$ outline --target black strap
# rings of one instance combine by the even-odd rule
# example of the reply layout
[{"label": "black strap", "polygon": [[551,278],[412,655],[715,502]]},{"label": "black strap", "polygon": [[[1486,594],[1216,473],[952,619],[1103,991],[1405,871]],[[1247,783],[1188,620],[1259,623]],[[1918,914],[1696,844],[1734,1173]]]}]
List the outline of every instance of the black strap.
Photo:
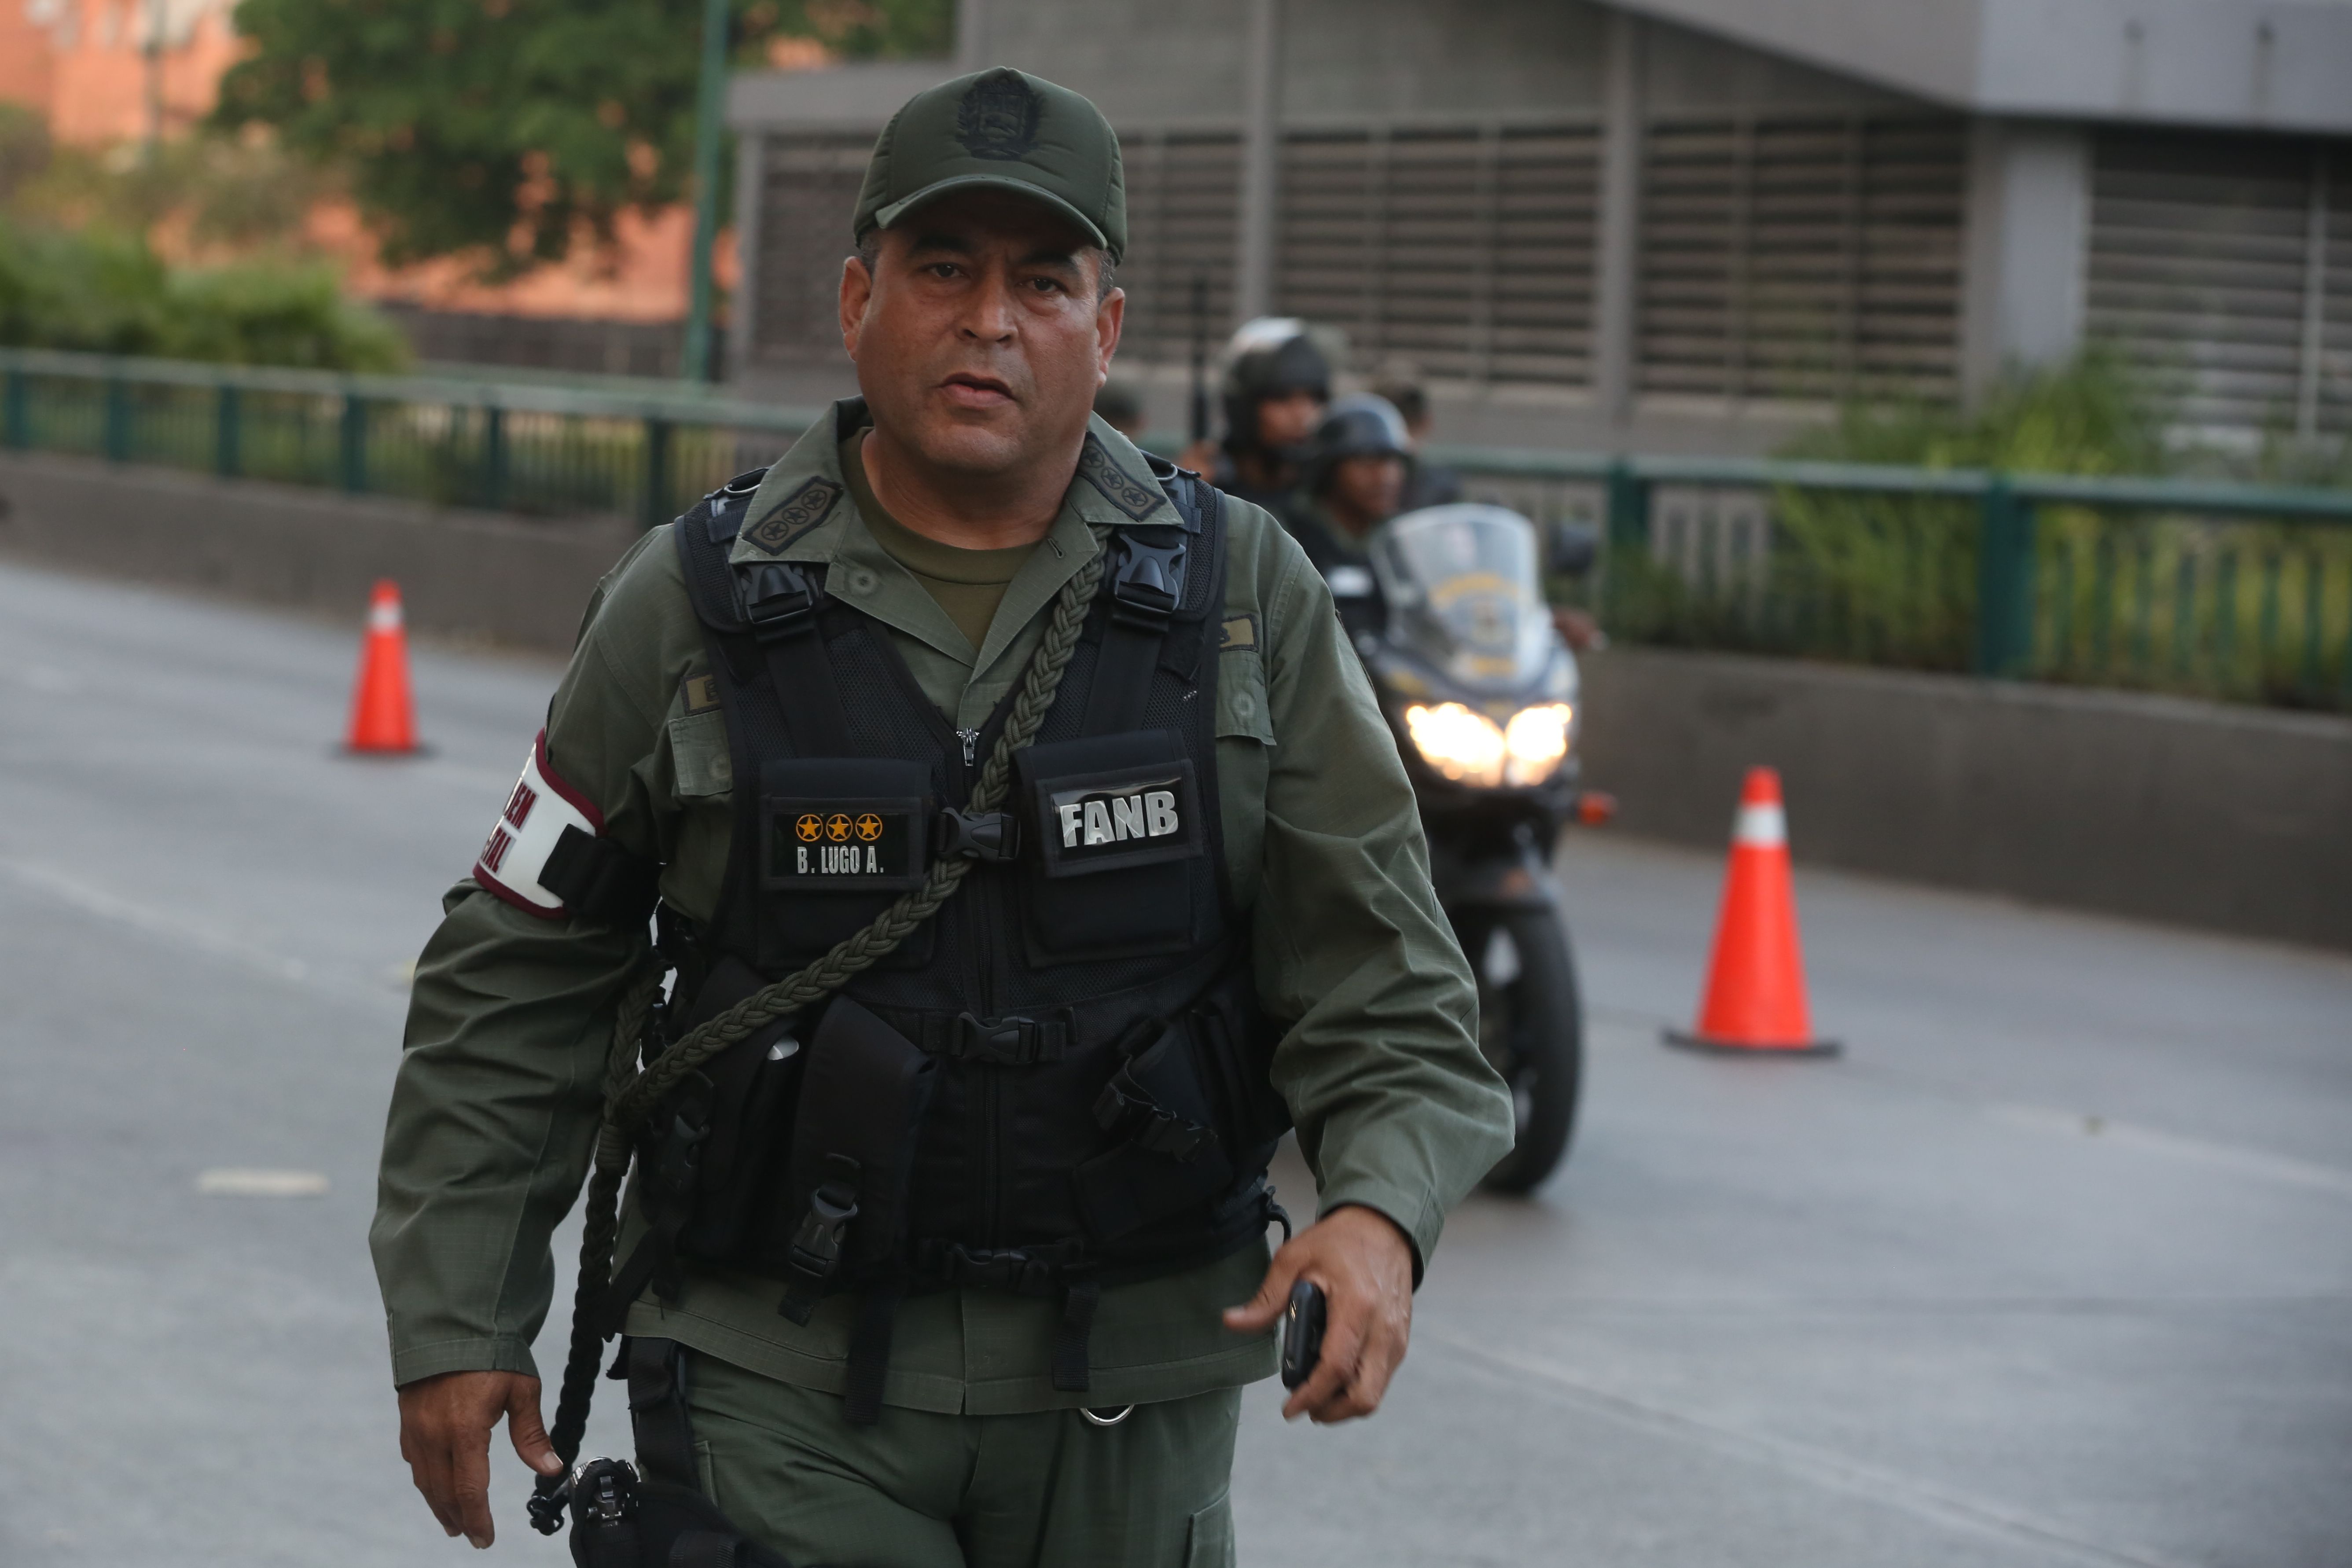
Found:
[{"label": "black strap", "polygon": [[942,1012],[920,1014],[908,1032],[927,1053],[950,1058],[1017,1067],[1058,1060],[1070,1052],[1076,1035],[1069,1008],[1063,1008],[1044,1018],[1013,1017],[983,1019],[969,1012],[952,1015]]},{"label": "black strap", "polygon": [[853,1426],[871,1426],[879,1421],[896,1316],[903,1293],[903,1285],[892,1280],[870,1289],[863,1297],[848,1349],[844,1418]]},{"label": "black strap", "polygon": [[1154,472],[1182,524],[1125,527],[1114,531],[1108,543],[1105,596],[1110,601],[1101,648],[1092,674],[1080,734],[1096,736],[1141,729],[1150,687],[1172,619],[1184,605],[1192,553],[1205,534],[1214,537],[1213,523],[1222,505],[1218,491],[1188,473],[1153,464]]},{"label": "black strap", "polygon": [[640,1471],[648,1479],[698,1491],[700,1487],[689,1415],[685,1396],[683,1353],[676,1341],[656,1338],[631,1338],[626,1346],[628,1400]]},{"label": "black strap", "polygon": [[680,1534],[674,1542],[664,1568],[737,1568],[740,1549],[744,1545],[744,1537],[707,1531],[697,1531]]},{"label": "black strap", "polygon": [[657,902],[658,865],[631,854],[615,841],[593,836],[574,825],[567,825],[550,852],[538,879],[541,886],[562,900],[568,912],[574,917],[626,928],[643,924]]},{"label": "black strap", "polygon": [[821,572],[785,562],[751,563],[737,568],[738,593],[746,623],[758,647],[796,754],[806,757],[845,756],[853,752],[848,719],[819,625],[825,601]]},{"label": "black strap", "polygon": [[1051,1383],[1056,1391],[1080,1393],[1090,1391],[1090,1333],[1100,1299],[1101,1284],[1090,1279],[1072,1282],[1065,1295],[1063,1317],[1055,1336],[1051,1361]]}]

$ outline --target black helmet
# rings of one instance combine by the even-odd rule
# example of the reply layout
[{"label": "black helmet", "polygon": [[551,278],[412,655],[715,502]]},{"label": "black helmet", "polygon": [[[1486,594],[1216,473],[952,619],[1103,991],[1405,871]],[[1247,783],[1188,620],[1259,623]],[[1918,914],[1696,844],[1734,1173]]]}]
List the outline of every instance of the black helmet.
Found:
[{"label": "black helmet", "polygon": [[1297,326],[1297,322],[1251,322],[1235,335],[1245,342],[1255,333],[1260,338],[1234,357],[1223,376],[1223,393],[1228,447],[1236,450],[1258,446],[1257,408],[1261,402],[1301,390],[1310,392],[1320,401],[1328,399],[1331,373],[1328,363],[1302,329],[1277,337],[1260,333],[1263,327]]},{"label": "black helmet", "polygon": [[1304,479],[1309,494],[1319,490],[1340,458],[1356,456],[1397,456],[1410,462],[1412,455],[1404,422],[1393,405],[1384,399],[1371,395],[1353,395],[1332,405],[1313,436]]}]

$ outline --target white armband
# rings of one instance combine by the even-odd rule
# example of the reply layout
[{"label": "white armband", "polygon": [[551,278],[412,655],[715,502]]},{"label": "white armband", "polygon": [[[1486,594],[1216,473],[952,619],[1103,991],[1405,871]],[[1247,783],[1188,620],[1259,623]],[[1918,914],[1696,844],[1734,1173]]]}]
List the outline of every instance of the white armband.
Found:
[{"label": "white armband", "polygon": [[558,776],[549,764],[543,729],[536,739],[518,781],[473,868],[472,877],[480,886],[510,905],[544,919],[562,919],[571,913],[562,899],[541,884],[550,857],[567,827],[576,827],[592,837],[602,836],[602,814],[588,797]]}]

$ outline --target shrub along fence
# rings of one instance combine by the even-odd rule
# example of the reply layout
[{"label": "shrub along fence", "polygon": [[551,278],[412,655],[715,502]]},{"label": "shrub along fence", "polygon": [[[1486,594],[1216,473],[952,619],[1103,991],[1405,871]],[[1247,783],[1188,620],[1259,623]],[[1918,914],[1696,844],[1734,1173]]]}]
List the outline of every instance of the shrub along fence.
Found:
[{"label": "shrub along fence", "polygon": [[[1583,518],[1605,524],[1600,569],[1560,592],[1591,604],[1618,640],[2203,695],[2280,706],[2352,710],[2352,493],[2157,479],[2093,478],[1827,463],[1439,448],[1429,455],[1460,471],[1469,492],[1547,520]],[[652,527],[736,472],[767,460],[821,416],[651,384],[592,386],[263,369],[0,349],[0,436],[8,445],[538,515],[625,515]]]},{"label": "shrub along fence", "polygon": [[2352,492],[2150,478],[2084,477],[1805,462],[1436,449],[1430,455],[1458,468],[1472,497],[1497,500],[1538,517],[1603,521],[1601,568],[1590,582],[1561,588],[1601,611],[1612,636],[1625,641],[2181,693],[2286,707],[2352,710]]}]

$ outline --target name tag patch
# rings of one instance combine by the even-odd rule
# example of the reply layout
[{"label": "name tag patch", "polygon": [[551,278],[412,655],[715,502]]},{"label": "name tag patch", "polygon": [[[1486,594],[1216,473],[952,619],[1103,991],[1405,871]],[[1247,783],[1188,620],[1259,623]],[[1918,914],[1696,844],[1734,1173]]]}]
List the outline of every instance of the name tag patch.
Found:
[{"label": "name tag patch", "polygon": [[904,889],[919,885],[924,874],[924,816],[920,798],[801,798],[771,796],[767,802],[766,884],[772,888],[810,891],[866,891]]},{"label": "name tag patch", "polygon": [[1067,876],[1182,858],[1198,852],[1202,841],[1196,789],[1190,762],[1179,760],[1147,768],[1042,781],[1037,785],[1040,840],[1049,876]]}]

